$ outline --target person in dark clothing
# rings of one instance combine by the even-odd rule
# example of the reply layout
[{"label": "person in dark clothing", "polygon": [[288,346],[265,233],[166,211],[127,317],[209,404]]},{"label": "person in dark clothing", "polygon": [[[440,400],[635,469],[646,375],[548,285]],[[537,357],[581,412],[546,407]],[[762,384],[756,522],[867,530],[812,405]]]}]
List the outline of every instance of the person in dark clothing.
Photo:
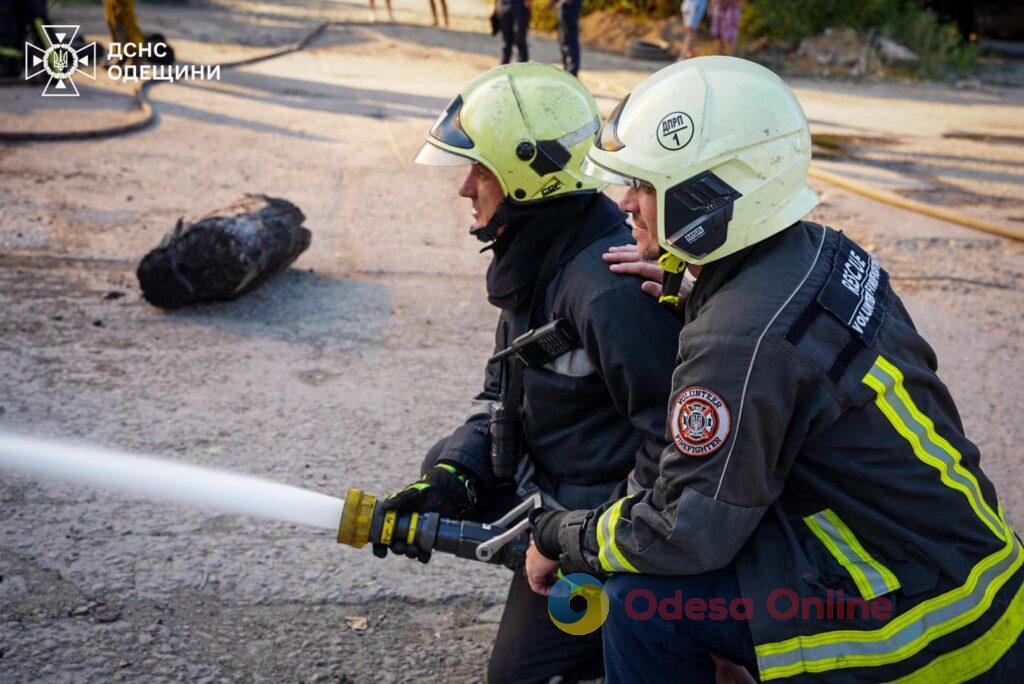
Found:
[{"label": "person in dark clothing", "polygon": [[558,40],[564,69],[574,76],[578,75],[580,67],[579,22],[581,0],[558,0],[555,4],[558,20]]},{"label": "person in dark clothing", "polygon": [[782,80],[759,64],[729,57],[701,57],[667,67],[644,81],[615,108],[580,168],[594,178],[629,186],[619,205],[633,216],[640,258],[657,258],[666,273],[661,296],[671,297],[683,271],[696,279],[685,303],[667,422],[669,445],[661,456],[655,484],[589,510],[531,512],[534,545],[525,556],[528,581],[542,595],[559,581],[554,571],[612,575],[603,586],[610,608],[602,631],[608,682],[660,681],[666,671],[682,682],[714,682],[716,656],[747,666],[763,682],[1019,682],[1024,663],[1024,545],[1011,526],[992,483],[981,468],[979,448],[967,438],[954,400],[937,374],[938,362],[876,259],[842,233],[804,219],[820,200],[807,183],[812,137],[801,105]]},{"label": "person in dark clothing", "polygon": [[531,14],[529,0],[496,0],[494,7],[494,12],[502,38],[501,64],[510,64],[513,46],[517,49],[519,63],[530,61],[527,40]]},{"label": "person in dark clothing", "polygon": [[[657,456],[666,444],[664,414],[679,322],[673,313],[642,292],[637,278],[613,274],[601,255],[630,239],[624,215],[601,191],[603,187],[580,174],[577,166],[600,126],[596,102],[577,79],[551,66],[531,64],[499,67],[473,80],[442,114],[417,158],[418,163],[437,165],[471,164],[459,194],[473,201],[473,232],[494,254],[487,275],[487,298],[499,311],[494,351],[501,351],[526,330],[553,323],[561,327],[563,348],[529,364],[515,355],[487,365],[484,386],[465,422],[431,448],[422,465],[422,478],[383,501],[382,510],[440,513],[444,517],[491,521],[520,500],[539,495],[547,508],[564,509],[599,505],[629,488],[652,485]],[[489,682],[574,681],[602,676],[600,631],[578,636],[561,631],[549,617],[546,602],[531,592],[521,569],[514,574],[488,669]],[[429,556],[392,540],[389,550],[429,560]]]},{"label": "person in dark clothing", "polygon": [[0,78],[13,78],[23,76],[25,60],[23,52],[25,40],[46,49],[54,39],[45,32],[44,25],[50,24],[46,0],[5,0],[0,6]]}]

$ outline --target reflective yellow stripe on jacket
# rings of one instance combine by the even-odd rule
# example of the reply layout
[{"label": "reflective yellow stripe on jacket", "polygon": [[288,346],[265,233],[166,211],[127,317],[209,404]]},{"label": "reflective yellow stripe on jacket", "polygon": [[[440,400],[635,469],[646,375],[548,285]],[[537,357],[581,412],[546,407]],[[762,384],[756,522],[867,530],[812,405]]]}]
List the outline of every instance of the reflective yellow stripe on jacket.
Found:
[{"label": "reflective yellow stripe on jacket", "polygon": [[599,551],[598,557],[602,568],[608,572],[639,572],[626,558],[616,544],[616,527],[621,516],[621,510],[626,499],[621,499],[614,504],[601,515],[598,521],[597,532]]},{"label": "reflective yellow stripe on jacket", "polygon": [[935,432],[933,422],[918,409],[904,387],[902,372],[880,355],[871,369],[862,380],[877,393],[876,404],[899,434],[907,440],[918,459],[939,471],[942,483],[963,494],[979,519],[1001,540],[1004,536],[1003,523],[983,498],[977,479],[962,464],[962,456],[950,443]]},{"label": "reflective yellow stripe on jacket", "polygon": [[[853,667],[876,667],[897,663],[918,653],[933,641],[981,618],[990,607],[996,595],[1024,565],[1024,548],[1000,512],[993,511],[982,495],[977,479],[962,465],[960,453],[946,440],[935,432],[933,422],[918,409],[903,385],[903,374],[880,355],[862,381],[876,392],[876,405],[900,435],[906,439],[918,459],[936,469],[942,484],[961,493],[979,520],[1003,541],[1002,548],[977,562],[961,586],[920,603],[880,628],[872,630],[838,630],[756,646],[756,652],[761,679],[768,680]],[[1024,590],[1018,590],[1011,603],[997,622],[971,644],[946,654],[907,677],[904,681],[963,681],[986,671],[1014,644],[1024,630]]]},{"label": "reflective yellow stripe on jacket", "polygon": [[896,590],[900,587],[900,582],[891,571],[871,556],[851,531],[833,510],[827,509],[804,519],[806,524],[851,576],[858,588],[863,598],[869,600]]}]

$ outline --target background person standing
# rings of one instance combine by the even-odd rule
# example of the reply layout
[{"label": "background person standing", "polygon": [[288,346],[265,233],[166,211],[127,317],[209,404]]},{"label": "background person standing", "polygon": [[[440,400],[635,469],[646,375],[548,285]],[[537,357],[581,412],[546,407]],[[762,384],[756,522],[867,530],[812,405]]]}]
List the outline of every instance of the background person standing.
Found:
[{"label": "background person standing", "polygon": [[[376,4],[376,0],[369,0],[369,23],[375,23],[378,19]],[[393,23],[395,20],[391,4],[391,0],[385,0],[386,7],[388,15],[388,21]],[[436,19],[435,24],[436,26]]]},{"label": "background person standing", "polygon": [[[447,8],[446,0],[439,0],[442,12],[445,29],[449,27],[448,9]],[[439,26],[437,9],[435,0],[430,0],[430,6],[432,14],[434,27]]]},{"label": "background person standing", "polygon": [[682,58],[690,58],[696,56],[696,45],[698,34],[698,30],[707,8],[707,0],[684,0],[681,5],[681,9],[684,25],[685,35],[682,52]]},{"label": "background person standing", "polygon": [[529,0],[495,0],[494,11],[503,41],[501,65],[510,63],[513,45],[517,48],[519,62],[525,62],[529,61],[527,40],[528,30],[531,16]]},{"label": "background person standing", "polygon": [[718,53],[729,56],[733,55],[739,29],[742,7],[745,0],[711,0],[711,33],[718,41]]},{"label": "background person standing", "polygon": [[564,69],[575,76],[578,75],[580,66],[579,27],[580,4],[582,0],[556,0],[554,4],[558,19],[558,38]]}]

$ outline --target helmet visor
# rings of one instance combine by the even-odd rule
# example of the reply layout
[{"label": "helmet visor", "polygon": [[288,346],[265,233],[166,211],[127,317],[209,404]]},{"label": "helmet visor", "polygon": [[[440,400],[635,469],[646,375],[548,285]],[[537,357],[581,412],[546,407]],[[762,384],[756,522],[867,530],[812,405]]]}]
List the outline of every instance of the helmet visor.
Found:
[{"label": "helmet visor", "polygon": [[653,188],[653,185],[647,181],[634,177],[624,175],[602,166],[587,156],[582,163],[579,170],[584,174],[599,181],[612,184],[628,186],[634,188]]},{"label": "helmet visor", "polygon": [[470,149],[474,147],[474,143],[463,128],[459,118],[463,104],[462,96],[458,95],[448,105],[430,131],[430,136],[450,146],[462,149]]},{"label": "helmet visor", "polygon": [[419,165],[447,167],[467,165],[475,163],[473,159],[444,150],[436,146],[428,140],[423,145],[413,160],[414,163]]},{"label": "helmet visor", "polygon": [[624,145],[618,137],[618,126],[622,113],[630,96],[628,93],[618,104],[609,116],[607,120],[601,128],[595,145],[599,149],[610,152],[614,152],[622,149]]}]

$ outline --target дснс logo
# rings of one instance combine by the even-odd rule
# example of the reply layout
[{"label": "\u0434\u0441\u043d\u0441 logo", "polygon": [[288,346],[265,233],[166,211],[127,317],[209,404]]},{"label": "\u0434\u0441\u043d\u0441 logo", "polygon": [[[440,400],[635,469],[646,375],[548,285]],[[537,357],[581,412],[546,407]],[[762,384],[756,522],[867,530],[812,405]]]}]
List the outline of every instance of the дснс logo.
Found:
[{"label": "\u0434\u0441\u043d\u0441 logo", "polygon": [[44,33],[49,44],[44,47],[40,47],[28,42],[25,43],[25,79],[29,80],[45,72],[49,77],[42,96],[69,97],[78,96],[79,92],[72,78],[75,74],[80,73],[95,80],[96,76],[96,43],[92,42],[76,50],[72,45],[80,27],[76,25],[43,25]]}]

